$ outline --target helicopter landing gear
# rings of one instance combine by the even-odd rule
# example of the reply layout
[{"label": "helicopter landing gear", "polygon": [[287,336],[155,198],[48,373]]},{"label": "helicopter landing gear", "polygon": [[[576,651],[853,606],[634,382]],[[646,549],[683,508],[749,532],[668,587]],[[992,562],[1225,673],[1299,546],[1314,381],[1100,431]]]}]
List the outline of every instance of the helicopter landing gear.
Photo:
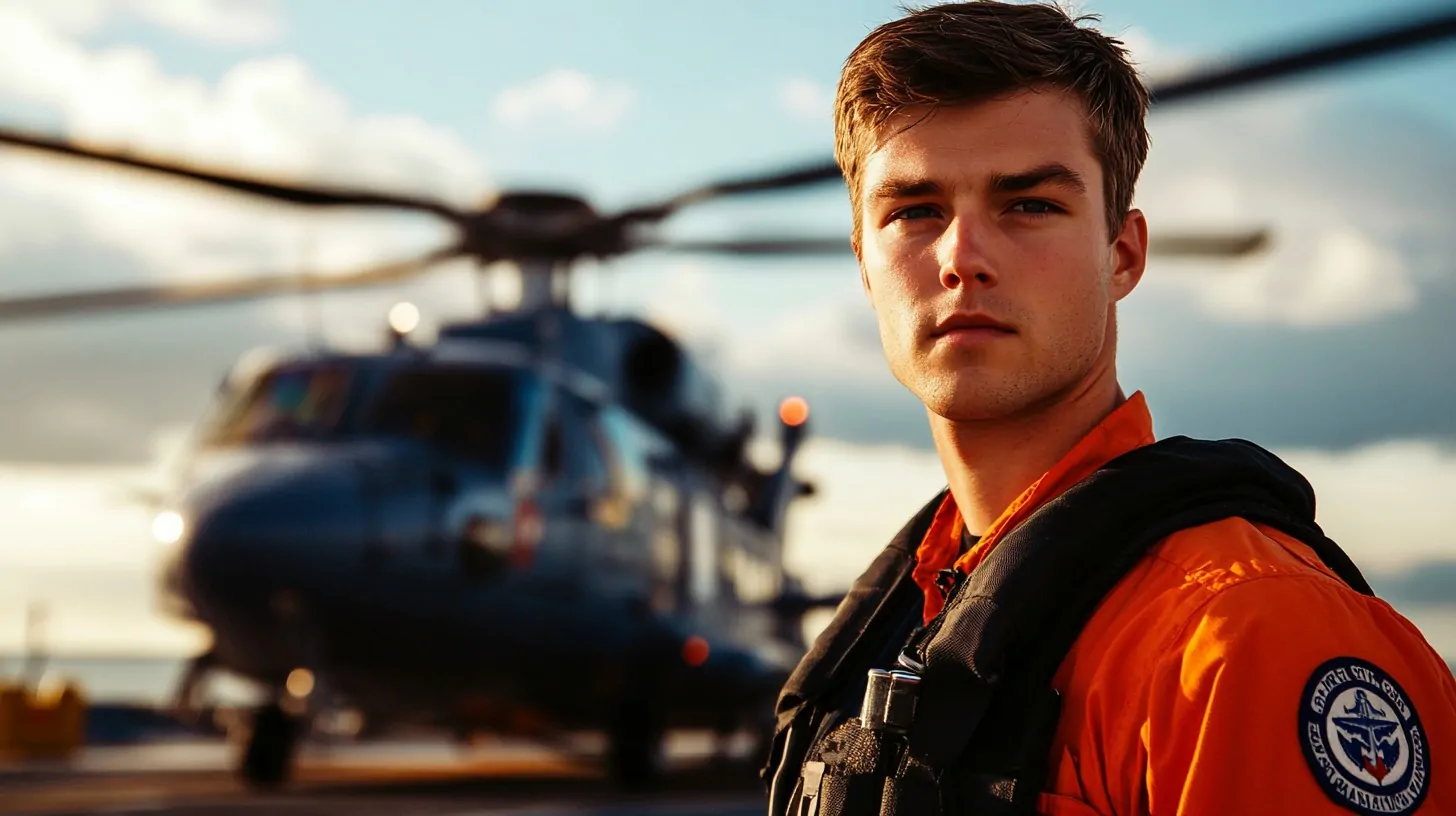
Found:
[{"label": "helicopter landing gear", "polygon": [[648,789],[660,779],[665,759],[664,752],[665,732],[654,706],[649,700],[640,699],[628,699],[619,707],[608,732],[609,743],[607,761],[610,778],[618,787],[629,790]]},{"label": "helicopter landing gear", "polygon": [[279,787],[291,776],[294,756],[302,730],[302,720],[286,711],[277,702],[263,705],[254,712],[250,731],[242,753],[239,769],[240,776],[251,787],[263,789]]},{"label": "helicopter landing gear", "polygon": [[178,719],[190,725],[197,726],[201,720],[199,696],[204,684],[218,664],[215,653],[209,650],[194,657],[187,663],[173,696],[172,711]]}]

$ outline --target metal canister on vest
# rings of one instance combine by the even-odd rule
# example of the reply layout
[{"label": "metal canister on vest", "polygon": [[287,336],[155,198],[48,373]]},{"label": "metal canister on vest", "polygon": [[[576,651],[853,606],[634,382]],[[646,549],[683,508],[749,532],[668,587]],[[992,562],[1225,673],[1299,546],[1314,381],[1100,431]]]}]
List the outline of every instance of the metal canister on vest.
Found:
[{"label": "metal canister on vest", "polygon": [[907,738],[915,716],[920,688],[921,678],[917,673],[900,670],[870,670],[860,718],[860,726],[880,733],[878,766],[881,775],[875,811],[881,816],[900,816],[907,813],[932,815],[939,812],[933,780],[925,780],[914,774],[909,778],[900,778],[906,770],[904,764]]},{"label": "metal canister on vest", "polygon": [[890,732],[897,735],[904,735],[908,732],[914,716],[920,678],[913,673],[897,670],[871,669],[868,673],[868,679],[859,719],[862,727],[870,730]]}]

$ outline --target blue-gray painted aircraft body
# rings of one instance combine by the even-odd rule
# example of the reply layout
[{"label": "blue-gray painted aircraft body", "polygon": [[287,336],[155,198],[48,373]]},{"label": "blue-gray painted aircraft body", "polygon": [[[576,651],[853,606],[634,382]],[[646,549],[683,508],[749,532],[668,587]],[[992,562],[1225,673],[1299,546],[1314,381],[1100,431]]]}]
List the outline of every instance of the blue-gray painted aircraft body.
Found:
[{"label": "blue-gray painted aircraft body", "polygon": [[[207,624],[215,645],[196,665],[197,673],[222,668],[261,682],[293,709],[265,713],[289,732],[314,706],[342,703],[372,723],[423,722],[463,734],[486,730],[537,733],[604,728],[614,741],[619,773],[632,778],[663,727],[763,730],[776,692],[804,649],[798,617],[811,603],[782,569],[782,526],[787,504],[806,487],[788,473],[804,424],[782,424],[785,458],[776,470],[763,474],[744,458],[752,424],[725,422],[715,386],[668,337],[634,320],[600,321],[549,308],[447,329],[433,346],[403,343],[375,356],[326,354],[289,360],[226,382],[215,413],[204,423],[173,508],[179,532],[164,584],[169,608]],[[280,773],[276,748],[248,773],[263,782]],[[306,700],[291,692],[289,678],[308,676]],[[190,677],[182,697],[195,697]]]}]

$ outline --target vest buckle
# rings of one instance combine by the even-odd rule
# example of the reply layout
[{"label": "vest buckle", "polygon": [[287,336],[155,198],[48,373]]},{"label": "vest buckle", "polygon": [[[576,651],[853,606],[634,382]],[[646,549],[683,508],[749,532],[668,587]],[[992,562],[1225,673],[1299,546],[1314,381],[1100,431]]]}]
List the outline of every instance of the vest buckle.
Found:
[{"label": "vest buckle", "polygon": [[798,802],[795,816],[817,816],[820,790],[825,769],[825,763],[821,761],[810,761],[803,764],[801,773],[802,783],[800,798]]}]

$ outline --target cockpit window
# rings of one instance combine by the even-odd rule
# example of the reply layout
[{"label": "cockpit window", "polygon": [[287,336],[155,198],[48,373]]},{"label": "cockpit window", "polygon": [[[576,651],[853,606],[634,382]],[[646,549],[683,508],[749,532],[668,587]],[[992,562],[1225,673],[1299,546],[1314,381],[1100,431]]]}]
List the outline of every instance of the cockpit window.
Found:
[{"label": "cockpit window", "polygon": [[282,366],[261,376],[230,405],[224,406],[212,431],[205,440],[208,445],[226,446],[255,442],[322,438],[336,431],[346,406],[352,371],[344,365],[324,364]]},{"label": "cockpit window", "polygon": [[425,442],[443,451],[460,455],[494,467],[507,467],[517,438],[519,378],[513,371],[465,367],[457,368],[430,367],[402,370],[391,375],[365,423],[366,433],[409,437]]}]

